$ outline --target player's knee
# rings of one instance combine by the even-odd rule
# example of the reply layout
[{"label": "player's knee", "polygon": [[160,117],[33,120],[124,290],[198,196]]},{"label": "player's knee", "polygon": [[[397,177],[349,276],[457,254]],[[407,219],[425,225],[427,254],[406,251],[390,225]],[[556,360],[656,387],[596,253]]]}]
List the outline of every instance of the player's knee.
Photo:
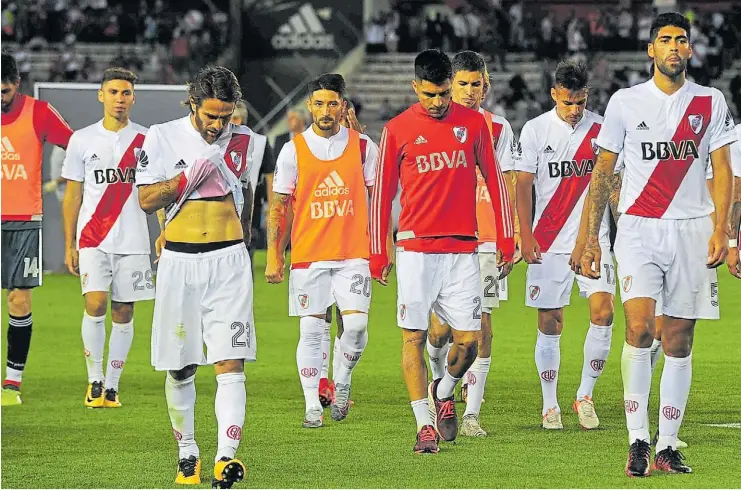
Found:
[{"label": "player's knee", "polygon": [[7,300],[9,314],[15,316],[24,316],[31,313],[31,290],[19,289],[12,289],[8,291]]},{"label": "player's knee", "polygon": [[225,360],[214,363],[215,374],[236,373],[244,373],[244,360],[240,359],[232,359],[230,360]]},{"label": "player's knee", "polygon": [[632,321],[628,320],[626,323],[626,343],[635,347],[645,348],[650,347],[653,341],[653,330],[647,321]]},{"label": "player's knee", "polygon": [[196,375],[197,365],[189,365],[179,370],[175,371],[169,371],[170,376],[177,381],[182,381]]},{"label": "player's knee", "polygon": [[133,303],[125,303],[111,302],[111,311],[112,321],[115,323],[120,323],[122,324],[131,322],[133,318],[134,307]]},{"label": "player's knee", "polygon": [[478,341],[480,332],[472,331],[459,332],[453,331],[453,340],[459,355],[463,355],[467,359],[473,360],[477,356],[478,350]]},{"label": "player's knee", "polygon": [[95,291],[93,292],[89,292],[85,294],[85,308],[88,315],[96,317],[105,316],[107,309],[107,293]]},{"label": "player's knee", "polygon": [[680,358],[689,356],[692,350],[694,335],[694,322],[682,319],[672,319],[665,322],[662,335],[662,345],[665,355],[672,357],[678,357]]},{"label": "player's knee", "polygon": [[608,294],[599,293],[590,297],[590,322],[596,325],[605,326],[612,325],[614,317],[614,304],[613,295]]},{"label": "player's knee", "polygon": [[402,329],[402,335],[403,347],[410,347],[416,349],[418,349],[421,353],[424,348],[426,343],[426,332],[422,330],[418,330]]},{"label": "player's knee", "polygon": [[308,346],[312,346],[321,345],[324,334],[325,324],[325,319],[323,315],[318,316],[320,317],[309,316],[301,317],[299,324],[300,328],[300,342],[301,342]]},{"label": "player's knee", "polygon": [[563,309],[540,309],[538,312],[538,327],[541,333],[548,335],[560,335],[563,328]]},{"label": "player's knee", "polygon": [[447,324],[440,322],[437,316],[433,312],[430,317],[430,323],[427,335],[429,343],[436,348],[442,348],[449,340],[451,332],[450,333],[450,328]]}]

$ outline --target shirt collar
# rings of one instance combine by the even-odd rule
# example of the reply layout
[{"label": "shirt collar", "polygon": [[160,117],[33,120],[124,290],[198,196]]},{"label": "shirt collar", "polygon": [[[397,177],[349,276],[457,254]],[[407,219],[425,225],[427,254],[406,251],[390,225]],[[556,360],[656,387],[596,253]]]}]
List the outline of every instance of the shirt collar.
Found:
[{"label": "shirt collar", "polygon": [[101,119],[98,123],[98,127],[101,132],[106,135],[116,135],[120,133],[122,133],[128,130],[131,126],[131,121],[130,118],[127,124],[127,125],[120,129],[118,132],[109,130],[108,129],[104,127],[103,123],[104,119]]}]

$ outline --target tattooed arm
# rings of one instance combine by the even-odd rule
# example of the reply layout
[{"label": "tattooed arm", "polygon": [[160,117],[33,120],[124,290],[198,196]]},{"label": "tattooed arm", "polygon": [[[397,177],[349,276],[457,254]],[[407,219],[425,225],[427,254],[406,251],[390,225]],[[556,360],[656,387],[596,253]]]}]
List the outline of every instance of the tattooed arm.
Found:
[{"label": "tattooed arm", "polygon": [[587,234],[585,248],[581,258],[581,273],[587,277],[596,279],[600,277],[601,261],[601,250],[599,242],[599,232],[606,207],[610,198],[614,182],[614,168],[618,157],[617,153],[600,148],[596,163],[593,171],[589,187],[590,206],[588,212]]},{"label": "tattooed arm", "polygon": [[[732,202],[729,214],[729,220],[728,227],[730,240],[738,240],[741,226],[741,177],[735,177],[734,182]],[[739,249],[738,245],[733,248],[729,248],[727,263],[730,273],[741,280],[741,260],[739,256]]]},{"label": "tattooed arm", "polygon": [[620,217],[620,213],[618,209],[619,202],[622,184],[622,174],[614,174],[612,179],[611,188],[609,199],[609,205],[616,225]]},{"label": "tattooed arm", "polygon": [[268,248],[267,255],[266,278],[269,283],[279,283],[283,281],[285,262],[285,249],[281,250],[281,240],[285,235],[287,227],[287,215],[292,195],[273,192],[273,196],[269,212],[267,231],[267,244]]},{"label": "tattooed arm", "polygon": [[178,196],[178,185],[183,175],[182,173],[174,177],[165,181],[147,185],[141,185],[138,187],[139,203],[142,210],[149,214],[164,208],[176,200]]}]

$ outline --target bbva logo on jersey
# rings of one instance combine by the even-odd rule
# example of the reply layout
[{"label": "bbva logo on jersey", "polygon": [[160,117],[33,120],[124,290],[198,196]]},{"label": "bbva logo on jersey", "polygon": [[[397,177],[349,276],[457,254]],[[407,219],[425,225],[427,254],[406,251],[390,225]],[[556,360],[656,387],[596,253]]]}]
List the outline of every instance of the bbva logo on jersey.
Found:
[{"label": "bbva logo on jersey", "polygon": [[594,159],[585,159],[580,162],[573,160],[556,161],[548,163],[549,175],[552,178],[557,178],[561,177],[565,178],[574,176],[579,177],[591,174],[594,168]]},{"label": "bbva logo on jersey", "polygon": [[[661,160],[667,160],[672,157],[675,160],[687,160],[690,156],[694,159],[699,158],[699,152],[695,141],[691,140],[683,140],[679,141],[659,142],[641,142],[642,156],[642,160],[649,161],[656,159]],[[700,120],[700,125],[703,123]]]},{"label": "bbva logo on jersey", "polygon": [[464,150],[454,150],[450,155],[446,151],[433,153],[429,155],[418,155],[415,159],[419,173],[425,173],[429,171],[440,171],[446,167],[450,169],[460,167],[468,167],[466,156]]},{"label": "bbva logo on jersey", "polygon": [[96,184],[135,183],[135,175],[136,169],[132,167],[127,169],[117,168],[99,169],[94,171],[94,178]]}]

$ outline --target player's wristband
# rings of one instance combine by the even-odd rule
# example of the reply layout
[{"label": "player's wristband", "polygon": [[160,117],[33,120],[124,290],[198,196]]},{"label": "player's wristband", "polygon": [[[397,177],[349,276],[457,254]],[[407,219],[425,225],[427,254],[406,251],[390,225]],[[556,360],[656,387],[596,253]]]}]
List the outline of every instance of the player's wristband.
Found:
[{"label": "player's wristband", "polygon": [[738,248],[738,240],[736,239],[730,239],[728,244],[729,248]]},{"label": "player's wristband", "polygon": [[187,186],[188,182],[188,180],[185,174],[186,173],[182,173],[177,185],[176,192],[176,200],[180,198],[184,192]]}]

